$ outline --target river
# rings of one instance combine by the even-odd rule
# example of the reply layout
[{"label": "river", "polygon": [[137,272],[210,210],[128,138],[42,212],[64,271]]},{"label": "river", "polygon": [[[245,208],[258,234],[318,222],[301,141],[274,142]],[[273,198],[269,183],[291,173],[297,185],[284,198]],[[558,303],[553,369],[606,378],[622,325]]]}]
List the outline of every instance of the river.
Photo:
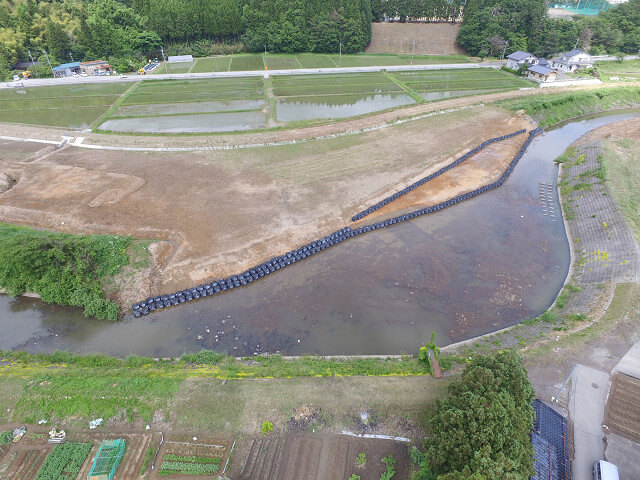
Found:
[{"label": "river", "polygon": [[289,354],[388,354],[413,353],[434,331],[440,346],[500,329],[540,314],[552,303],[565,280],[570,264],[569,247],[561,216],[557,192],[557,167],[552,161],[582,134],[607,123],[640,116],[638,110],[586,117],[562,124],[536,138],[505,185],[445,210],[373,232],[352,239],[243,288],[135,319],[128,315],[122,322],[112,323],[84,318],[79,309],[47,305],[34,298],[0,296],[0,348],[42,352],[66,349],[79,353],[96,352],[117,355],[135,354],[167,357],[205,348],[241,355],[266,352]]}]

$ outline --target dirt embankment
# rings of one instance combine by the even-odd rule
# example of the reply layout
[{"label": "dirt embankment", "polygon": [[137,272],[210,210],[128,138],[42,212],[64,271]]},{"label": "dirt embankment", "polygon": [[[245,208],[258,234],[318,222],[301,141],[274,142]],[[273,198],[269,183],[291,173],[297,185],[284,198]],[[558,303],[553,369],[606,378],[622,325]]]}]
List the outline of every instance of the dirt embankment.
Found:
[{"label": "dirt embankment", "polygon": [[[180,289],[237,272],[350,224],[350,217],[367,206],[448,163],[489,138],[533,127],[524,117],[514,117],[494,108],[479,108],[425,118],[372,132],[293,145],[242,150],[172,153],[159,152],[90,151],[71,146],[33,159],[40,146],[29,149],[24,142],[4,142],[0,164],[0,171],[10,172],[16,183],[0,196],[0,220],[73,233],[109,233],[165,241],[156,251],[156,264],[146,279],[136,277],[126,283],[128,296],[117,299],[124,305],[136,298]],[[524,140],[525,135],[489,147],[431,184],[416,190],[396,204],[377,212],[378,216],[391,214],[398,209],[435,203],[481,185],[500,174]]]},{"label": "dirt embankment", "polygon": [[465,50],[456,43],[456,37],[460,28],[461,24],[457,23],[372,23],[372,38],[365,50],[368,53],[391,53],[429,55],[439,55],[464,54]]}]

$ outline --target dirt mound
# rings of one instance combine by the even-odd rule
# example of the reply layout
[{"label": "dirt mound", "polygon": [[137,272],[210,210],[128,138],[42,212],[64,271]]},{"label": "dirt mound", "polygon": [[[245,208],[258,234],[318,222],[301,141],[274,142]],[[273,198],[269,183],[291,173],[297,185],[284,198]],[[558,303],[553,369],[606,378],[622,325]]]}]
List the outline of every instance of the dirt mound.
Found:
[{"label": "dirt mound", "polygon": [[[440,55],[465,54],[464,50],[455,41],[460,24],[443,23],[373,23],[372,28],[372,39],[365,51],[369,53],[395,53]],[[414,50],[413,42],[415,42],[415,50]]]}]

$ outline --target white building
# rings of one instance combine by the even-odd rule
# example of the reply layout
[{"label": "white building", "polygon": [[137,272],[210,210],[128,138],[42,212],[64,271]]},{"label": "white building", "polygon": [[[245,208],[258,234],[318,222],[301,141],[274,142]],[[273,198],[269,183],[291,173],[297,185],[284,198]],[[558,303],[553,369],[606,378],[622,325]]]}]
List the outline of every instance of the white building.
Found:
[{"label": "white building", "polygon": [[522,67],[526,63],[528,65],[536,65],[538,58],[534,55],[528,52],[521,51],[517,51],[510,54],[506,57],[507,59],[506,67],[513,70],[517,70]]},{"label": "white building", "polygon": [[593,57],[585,51],[579,49],[575,49],[568,52],[566,52],[551,60],[551,66],[556,69],[562,72],[573,72],[580,68],[591,67],[593,66]]}]

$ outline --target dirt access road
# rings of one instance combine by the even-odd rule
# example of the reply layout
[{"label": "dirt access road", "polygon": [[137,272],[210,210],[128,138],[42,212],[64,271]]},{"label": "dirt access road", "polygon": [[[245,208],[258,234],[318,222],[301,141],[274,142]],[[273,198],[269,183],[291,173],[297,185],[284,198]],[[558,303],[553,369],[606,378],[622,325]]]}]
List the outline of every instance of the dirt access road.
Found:
[{"label": "dirt access road", "polygon": [[[75,233],[110,233],[163,241],[154,247],[157,267],[148,281],[138,281],[130,298],[116,298],[123,305],[148,295],[185,288],[206,280],[236,273],[269,257],[283,253],[349,224],[351,215],[451,161],[489,138],[534,126],[522,116],[512,116],[498,108],[480,107],[423,118],[371,132],[288,145],[240,150],[181,152],[90,151],[67,145],[60,149],[4,140],[0,157],[0,176],[10,179],[0,195],[0,217],[1,221]],[[502,172],[527,135],[495,144],[439,178],[437,182],[413,192],[398,208],[432,204],[487,183]],[[378,214],[391,214],[388,208]]]}]

